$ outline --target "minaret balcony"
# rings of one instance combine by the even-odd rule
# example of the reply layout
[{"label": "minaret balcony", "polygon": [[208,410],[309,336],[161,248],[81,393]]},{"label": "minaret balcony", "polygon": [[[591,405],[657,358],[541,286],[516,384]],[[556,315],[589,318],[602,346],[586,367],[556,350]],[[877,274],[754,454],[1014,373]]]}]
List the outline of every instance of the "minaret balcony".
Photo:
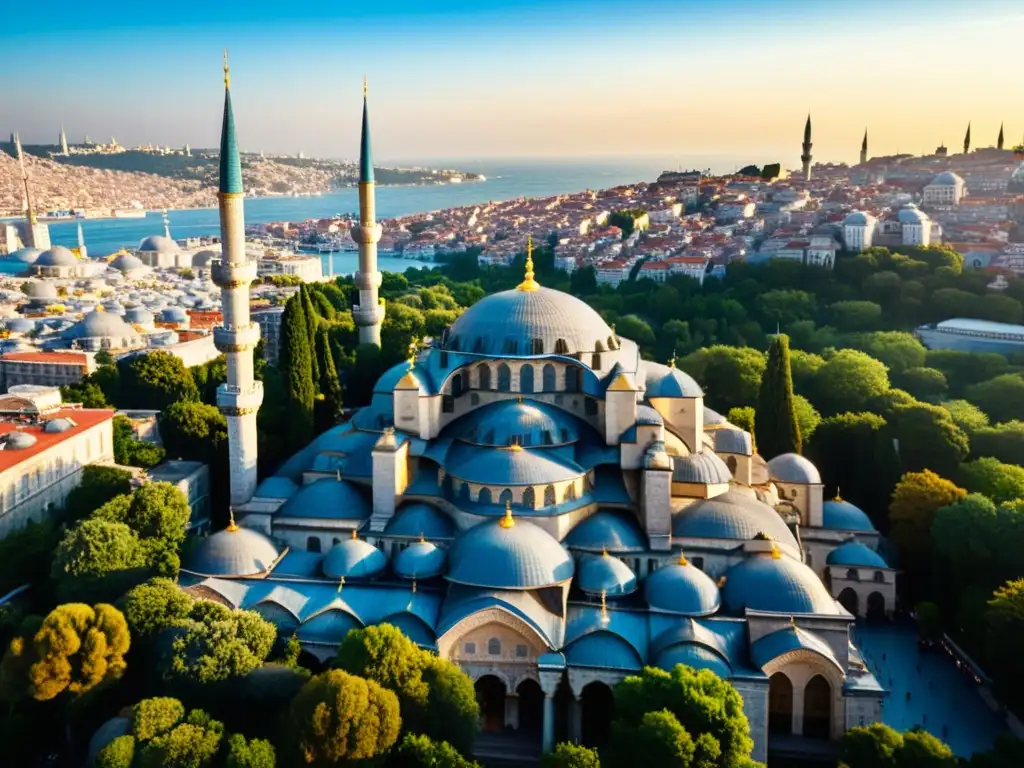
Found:
[{"label": "minaret balcony", "polygon": [[375,244],[381,239],[382,233],[382,226],[378,223],[367,224],[363,223],[352,227],[350,231],[353,241],[359,244]]},{"label": "minaret balcony", "polygon": [[263,400],[263,387],[262,382],[257,381],[246,387],[235,386],[224,383],[219,386],[216,395],[217,408],[226,416],[242,416],[252,414],[257,412]]},{"label": "minaret balcony", "polygon": [[235,262],[228,262],[221,259],[214,259],[211,263],[211,280],[222,289],[226,290],[248,286],[256,279],[258,271],[257,261],[247,261],[243,263]]},{"label": "minaret balcony", "polygon": [[236,353],[254,349],[259,341],[261,335],[259,323],[252,322],[246,325],[227,325],[213,328],[214,345],[221,353]]},{"label": "minaret balcony", "polygon": [[383,320],[385,315],[385,308],[382,301],[375,305],[370,304],[365,305],[352,306],[352,312],[353,320],[356,326],[372,326],[380,324]]}]

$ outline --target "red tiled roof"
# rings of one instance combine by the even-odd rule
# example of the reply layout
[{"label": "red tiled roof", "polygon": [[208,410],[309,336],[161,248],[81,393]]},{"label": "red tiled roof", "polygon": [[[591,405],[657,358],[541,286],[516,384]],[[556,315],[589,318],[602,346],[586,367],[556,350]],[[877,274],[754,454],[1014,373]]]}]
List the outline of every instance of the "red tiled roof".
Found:
[{"label": "red tiled roof", "polygon": [[75,422],[75,426],[69,430],[51,433],[45,432],[42,423],[18,429],[19,424],[15,422],[0,422],[0,436],[13,432],[19,431],[33,435],[36,439],[36,443],[25,449],[0,451],[0,472],[5,471],[88,429],[113,418],[115,411],[108,409],[83,409],[65,408],[45,414],[47,419],[67,418]]},{"label": "red tiled roof", "polygon": [[88,361],[87,354],[79,352],[14,352],[3,354],[0,358],[5,361],[36,363],[61,364],[86,366]]}]

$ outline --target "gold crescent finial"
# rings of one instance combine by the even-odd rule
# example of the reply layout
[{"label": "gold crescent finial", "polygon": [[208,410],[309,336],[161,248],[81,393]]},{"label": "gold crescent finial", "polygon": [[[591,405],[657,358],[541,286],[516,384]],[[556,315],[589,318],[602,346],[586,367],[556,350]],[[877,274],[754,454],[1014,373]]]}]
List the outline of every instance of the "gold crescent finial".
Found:
[{"label": "gold crescent finial", "polygon": [[341,593],[345,584],[345,577],[343,574],[339,579],[338,587],[337,589],[337,593]]},{"label": "gold crescent finial", "polygon": [[501,528],[508,529],[514,527],[515,521],[512,515],[511,506],[511,501],[506,500],[505,505],[505,512],[503,517],[499,524]]},{"label": "gold crescent finial", "polygon": [[230,532],[236,532],[239,528],[236,523],[234,518],[233,507],[229,506],[229,523],[226,530]]},{"label": "gold crescent finial", "polygon": [[414,595],[417,591],[417,583],[415,575],[414,575],[412,579],[412,582],[411,591]]},{"label": "gold crescent finial", "polygon": [[352,541],[358,539],[358,533],[357,529],[353,528],[351,534]]},{"label": "gold crescent finial", "polygon": [[777,544],[773,540],[771,543],[771,555],[772,559],[778,560],[781,556],[781,552]]},{"label": "gold crescent finial", "polygon": [[532,258],[533,247],[532,240],[532,234],[529,233],[527,243],[527,255],[526,259],[524,280],[517,288],[521,291],[534,291],[538,290],[540,286],[534,278],[534,266]]},{"label": "gold crescent finial", "polygon": [[689,565],[688,561],[685,556],[684,552],[680,552],[678,561],[678,565],[685,566]]},{"label": "gold crescent finial", "polygon": [[363,80],[363,94],[365,100],[368,95],[368,83],[366,75],[364,73]]},{"label": "gold crescent finial", "polygon": [[228,52],[227,48],[223,48],[223,62],[224,80],[225,88],[230,88],[230,78],[229,65]]},{"label": "gold crescent finial", "polygon": [[423,531],[421,531],[419,537],[419,542],[424,544],[425,540],[425,536]]},{"label": "gold crescent finial", "polygon": [[840,490],[838,486],[837,485],[836,493],[834,499],[834,501],[838,501],[836,502],[842,501],[842,498],[840,494]]}]

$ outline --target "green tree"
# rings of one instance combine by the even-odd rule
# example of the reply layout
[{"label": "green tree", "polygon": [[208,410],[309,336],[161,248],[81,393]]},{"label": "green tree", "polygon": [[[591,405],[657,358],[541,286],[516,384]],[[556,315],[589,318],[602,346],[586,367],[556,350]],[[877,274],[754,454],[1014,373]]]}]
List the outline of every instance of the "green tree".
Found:
[{"label": "green tree", "polygon": [[[216,358],[200,365],[194,366],[189,369],[200,395],[200,400],[209,405],[216,405],[216,394],[219,386],[227,382],[227,364],[225,355],[221,354]],[[256,355],[260,354],[257,349]]]},{"label": "green tree", "polygon": [[255,738],[248,740],[242,734],[232,734],[227,741],[227,752],[225,760],[225,768],[276,768],[276,756],[274,748],[269,740]]},{"label": "green tree", "polygon": [[774,338],[768,352],[767,366],[761,379],[755,423],[758,451],[768,459],[784,453],[802,453],[802,439],[795,409],[789,358],[789,338],[780,334]]},{"label": "green tree", "polygon": [[289,416],[284,425],[285,429],[284,440],[290,451],[295,451],[309,443],[313,436],[313,412],[315,393],[313,374],[311,339],[308,335],[308,326],[304,310],[302,297],[297,294],[289,299],[285,307],[280,333],[281,345],[279,364],[285,387],[284,407]]},{"label": "green tree", "polygon": [[948,746],[925,730],[913,729],[903,734],[903,741],[895,750],[894,755],[896,768],[955,768],[959,763]]},{"label": "green tree", "polygon": [[596,278],[596,271],[593,266],[589,265],[574,270],[571,276],[571,291],[574,295],[581,296],[588,296],[596,293],[598,289]]},{"label": "green tree", "polygon": [[870,301],[841,301],[831,304],[828,308],[832,321],[840,331],[849,332],[864,331],[880,325],[882,316],[882,307],[875,303]]},{"label": "green tree", "polygon": [[670,673],[648,666],[640,674],[627,677],[615,687],[616,717],[626,727],[638,728],[641,724],[646,713],[666,710],[673,714],[681,726],[690,734],[697,734],[706,739],[702,751],[712,750],[712,742],[720,749],[720,766],[741,766],[748,759],[753,746],[748,722],[743,710],[741,697],[731,685],[707,670],[698,670],[678,664]]},{"label": "green tree", "polygon": [[1004,356],[991,353],[972,353],[950,350],[931,350],[926,353],[925,366],[941,370],[946,377],[952,397],[962,397],[968,386],[992,379],[1008,371],[1008,361]]},{"label": "green tree", "polygon": [[960,463],[967,455],[969,448],[969,441],[965,433],[956,426],[948,412],[941,407],[918,402],[897,405],[891,409],[890,423],[894,425],[894,432],[897,439],[901,465],[904,470],[916,471],[928,469],[940,474],[948,476],[955,474]]},{"label": "green tree", "polygon": [[980,493],[998,503],[1011,500],[1024,498],[1024,467],[1006,464],[992,457],[984,457],[960,465],[956,478],[959,484],[971,492]]},{"label": "green tree", "polygon": [[813,294],[805,291],[789,289],[769,290],[759,295],[755,301],[755,307],[761,318],[763,324],[767,327],[787,326],[794,322],[813,319],[816,309],[816,300]]},{"label": "green tree", "polygon": [[157,465],[163,460],[165,453],[163,448],[152,443],[141,441],[136,438],[131,420],[123,416],[115,416],[113,420],[113,439],[114,459],[118,464],[143,468],[150,468]]},{"label": "green tree", "polygon": [[83,407],[92,409],[109,408],[110,404],[107,399],[104,392],[96,382],[87,376],[77,383],[60,387],[62,401],[66,403],[80,403]]},{"label": "green tree", "polygon": [[790,368],[794,391],[804,396],[811,392],[814,378],[819,370],[825,363],[824,357],[797,349],[790,349]]},{"label": "green tree", "polygon": [[302,302],[303,313],[306,324],[306,338],[311,352],[310,356],[311,364],[311,378],[315,390],[321,374],[314,346],[318,333],[320,317],[311,299],[310,294],[305,284],[303,283],[298,294]]},{"label": "green tree", "polygon": [[52,520],[44,520],[38,523],[29,519],[24,527],[12,531],[0,540],[0,594],[6,594],[10,591],[25,584],[32,584],[34,590],[45,591],[50,572],[54,550],[61,538],[61,532]]},{"label": "green tree", "polygon": [[931,552],[930,534],[936,511],[966,497],[966,491],[953,483],[928,470],[920,472],[909,472],[902,476],[894,491],[889,509],[890,537],[900,550],[905,559],[907,570],[920,579]]},{"label": "green tree", "polygon": [[132,477],[131,473],[119,468],[101,465],[86,465],[82,470],[80,484],[69,493],[65,505],[65,510],[69,520],[76,521],[86,517],[115,497],[130,493]]},{"label": "green tree", "polygon": [[169,455],[175,458],[197,461],[209,464],[213,470],[223,464],[226,469],[228,440],[226,418],[220,410],[214,406],[199,402],[187,401],[172,404],[163,414],[159,424],[162,440]]},{"label": "green tree", "polygon": [[850,728],[841,738],[839,752],[840,768],[895,768],[895,752],[904,742],[901,734],[883,723],[873,723],[867,726]]},{"label": "green tree", "polygon": [[186,528],[191,512],[187,498],[176,486],[166,482],[151,483],[142,486],[130,495],[117,497],[98,509],[93,515],[93,520],[104,520],[114,523],[125,523],[138,537],[146,565],[162,575],[169,576],[175,575],[180,566],[178,551],[186,535]]},{"label": "green tree", "polygon": [[976,431],[989,426],[989,418],[981,409],[965,400],[949,400],[939,404],[948,411],[955,424],[967,434],[972,437]]},{"label": "green tree", "polygon": [[39,701],[51,700],[65,692],[74,698],[86,693],[105,683],[119,679],[126,668],[125,659],[130,643],[129,632],[122,613],[111,605],[101,604],[94,606],[77,603],[68,603],[54,608],[41,623],[32,637],[21,635],[11,640],[2,663],[2,681],[4,691],[31,697]]},{"label": "green tree", "polygon": [[385,752],[397,741],[401,722],[397,696],[373,681],[363,679],[339,670],[332,670],[314,677],[306,683],[292,702],[288,714],[288,730],[293,758],[297,763],[314,766],[328,766],[344,760],[357,760],[373,758]]},{"label": "green tree", "polygon": [[858,412],[866,409],[871,398],[884,393],[889,387],[888,375],[884,365],[863,352],[844,348],[832,355],[818,371],[810,399],[825,416],[846,412]]},{"label": "green tree", "polygon": [[1020,701],[1024,672],[1019,662],[1019,652],[1024,639],[1024,579],[1014,579],[997,589],[989,602],[985,617],[986,656],[992,661],[999,691],[1014,701]]},{"label": "green tree", "polygon": [[131,720],[131,733],[139,740],[147,741],[170,730],[185,718],[185,706],[177,699],[169,697],[156,697],[139,701],[132,709]]},{"label": "green tree", "polygon": [[427,735],[406,733],[398,747],[393,750],[387,761],[388,768],[479,768],[478,764],[462,756],[453,746],[443,741],[433,741]]},{"label": "green tree", "polygon": [[866,353],[886,365],[894,375],[909,369],[924,367],[927,353],[926,349],[912,333],[901,331],[877,331],[860,334],[852,339],[852,346]]},{"label": "green tree", "polygon": [[181,401],[198,401],[199,394],[190,372],[181,359],[165,351],[154,351],[149,353],[136,355],[119,363],[120,379],[120,406],[126,408],[164,410],[172,404]]},{"label": "green tree", "polygon": [[893,385],[905,390],[915,397],[926,401],[933,402],[943,397],[948,392],[948,385],[944,374],[936,369],[923,367],[907,368],[901,372],[893,374]]},{"label": "green tree", "polygon": [[821,422],[822,417],[806,397],[798,395],[794,395],[793,399],[794,411],[797,423],[798,424],[803,445],[806,445]]},{"label": "green tree", "polygon": [[211,718],[202,710],[192,710],[181,723],[143,744],[137,758],[140,768],[211,768],[218,754],[223,736],[224,728],[222,723]]},{"label": "green tree", "polygon": [[633,341],[643,348],[649,348],[655,343],[655,336],[650,324],[635,315],[626,315],[620,318],[616,326],[616,334]]},{"label": "green tree", "polygon": [[620,721],[613,722],[611,752],[615,757],[614,764],[623,767],[635,764],[637,755],[643,755],[643,759],[650,764],[667,768],[690,768],[693,764],[696,747],[690,734],[680,723],[674,714],[667,710],[645,712],[636,725]]},{"label": "green tree", "polygon": [[123,603],[123,611],[133,637],[139,640],[150,640],[164,630],[187,618],[194,600],[181,590],[170,578],[154,578],[132,588],[125,596]]},{"label": "green tree", "polygon": [[1006,463],[1024,465],[1024,421],[1015,420],[1001,424],[976,429],[971,438],[971,445],[972,453],[976,456],[992,456]]},{"label": "green tree", "polygon": [[1024,420],[1024,374],[1002,374],[987,381],[967,387],[966,399],[977,406],[997,422],[1016,420]]},{"label": "green tree", "polygon": [[741,407],[733,408],[728,411],[727,420],[732,424],[748,432],[754,437],[756,433],[756,411],[752,406]]},{"label": "green tree", "polygon": [[563,742],[556,745],[555,749],[549,754],[542,757],[541,768],[600,768],[600,760],[597,751],[578,744],[567,742]]},{"label": "green tree", "polygon": [[67,532],[55,551],[51,568],[51,574],[61,599],[114,599],[147,573],[147,558],[137,534],[126,524],[102,519],[89,519],[81,522]]},{"label": "green tree", "polygon": [[716,345],[698,350],[680,361],[680,367],[696,379],[707,393],[705,403],[717,410],[726,412],[731,408],[756,404],[761,380],[766,366],[766,357],[755,349]]},{"label": "green tree", "polygon": [[338,373],[338,368],[333,357],[327,330],[321,327],[316,338],[316,354],[319,360],[320,379],[319,384],[320,395],[315,404],[315,411],[316,431],[321,432],[341,422],[343,411],[343,395]]}]

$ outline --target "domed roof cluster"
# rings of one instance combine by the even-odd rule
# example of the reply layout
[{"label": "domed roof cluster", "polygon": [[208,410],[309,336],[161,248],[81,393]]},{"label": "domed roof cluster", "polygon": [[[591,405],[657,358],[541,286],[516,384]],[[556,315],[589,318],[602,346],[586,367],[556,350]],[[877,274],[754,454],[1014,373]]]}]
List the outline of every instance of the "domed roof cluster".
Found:
[{"label": "domed roof cluster", "polygon": [[521,589],[535,589],[560,584],[572,578],[575,568],[574,560],[559,543],[540,527],[523,519],[511,520],[507,517],[501,520],[491,520],[476,525],[456,539],[449,554],[448,581],[471,586],[516,590]]},{"label": "domed roof cluster", "polygon": [[835,602],[816,573],[804,563],[787,556],[774,553],[749,556],[726,572],[722,596],[726,609],[735,614],[741,614],[747,609],[759,611],[786,613],[829,614],[837,613]]},{"label": "domed roof cluster", "polygon": [[462,439],[475,444],[493,446],[507,446],[515,444],[526,446],[555,445],[576,442],[580,436],[580,422],[572,415],[557,407],[534,401],[524,401],[521,397],[516,400],[508,400],[490,404],[468,414],[457,422],[457,434]]},{"label": "domed roof cluster", "polygon": [[930,220],[928,216],[918,209],[916,205],[912,203],[908,203],[900,208],[897,213],[897,219],[901,224],[918,225],[922,225]]},{"label": "domed roof cluster", "polygon": [[145,237],[141,242],[137,250],[145,252],[175,252],[179,250],[177,243],[172,239],[165,236],[157,235]]},{"label": "domed roof cluster", "polygon": [[273,543],[263,534],[251,529],[238,527],[232,525],[201,540],[192,552],[186,565],[186,569],[195,573],[210,576],[252,576],[264,573],[272,567],[279,557],[279,553]]},{"label": "domed roof cluster", "polygon": [[381,550],[364,540],[354,537],[336,544],[327,554],[320,565],[324,575],[334,579],[359,579],[370,578],[379,574],[387,566],[387,560]]},{"label": "domed roof cluster", "polygon": [[364,496],[350,482],[331,478],[324,478],[302,486],[297,492],[293,493],[277,512],[279,518],[308,518],[360,520],[370,517],[370,505]]},{"label": "domed roof cluster", "polygon": [[128,254],[121,254],[113,259],[109,264],[110,267],[122,273],[126,273],[133,270],[145,268],[145,264],[136,256]]},{"label": "domed roof cluster", "polygon": [[445,470],[455,477],[468,482],[488,486],[521,486],[526,485],[535,486],[575,479],[583,474],[582,468],[567,459],[560,458],[549,451],[533,448],[522,448],[517,445],[491,449],[457,443],[445,458]]},{"label": "domed roof cluster", "polygon": [[644,362],[646,374],[646,395],[647,399],[656,398],[690,398],[703,397],[703,391],[697,382],[685,372],[674,367],[651,362]]},{"label": "domed roof cluster", "polygon": [[963,178],[951,171],[945,171],[935,176],[930,183],[936,185],[947,185],[951,186],[964,183]]},{"label": "domed roof cluster", "polygon": [[38,255],[34,262],[35,266],[47,266],[52,267],[75,266],[78,264],[78,260],[70,250],[65,247],[57,245],[47,250]]},{"label": "domed roof cluster", "polygon": [[610,598],[625,596],[634,592],[637,587],[637,580],[631,569],[619,559],[606,552],[600,555],[584,554],[580,556],[576,582],[582,591],[591,595],[605,595]]},{"label": "domed roof cluster", "polygon": [[613,553],[643,552],[647,550],[647,540],[636,519],[628,513],[609,510],[600,510],[576,525],[564,539],[564,545],[572,549],[593,552],[607,551]]},{"label": "domed roof cluster", "polygon": [[732,482],[733,476],[727,465],[716,453],[708,451],[687,455],[689,456],[672,456],[673,469],[672,482],[702,484],[726,484]]},{"label": "domed roof cluster", "polygon": [[135,330],[129,326],[118,314],[95,310],[86,315],[82,320],[75,324],[64,332],[64,338],[71,339],[80,339],[102,337],[107,337],[120,340],[139,336]]},{"label": "domed roof cluster", "polygon": [[802,484],[821,484],[821,478],[818,470],[813,463],[804,457],[793,453],[785,453],[772,458],[767,464],[771,479],[787,483]]},{"label": "domed roof cluster", "polygon": [[514,289],[493,294],[474,304],[455,321],[448,333],[446,346],[452,350],[509,356],[527,356],[537,354],[573,354],[613,348],[617,343],[610,328],[593,308],[570,294],[544,287],[531,290]]},{"label": "domed roof cluster", "polygon": [[680,557],[680,562],[662,566],[649,575],[643,582],[644,596],[651,608],[659,611],[697,617],[714,614],[722,604],[718,588],[712,579],[702,570],[688,563],[685,558]]},{"label": "domed roof cluster", "polygon": [[794,552],[799,549],[793,534],[776,510],[749,494],[734,488],[715,497],[696,502],[673,515],[672,534],[674,538],[703,538],[748,541],[763,533],[783,545],[788,545]]}]

